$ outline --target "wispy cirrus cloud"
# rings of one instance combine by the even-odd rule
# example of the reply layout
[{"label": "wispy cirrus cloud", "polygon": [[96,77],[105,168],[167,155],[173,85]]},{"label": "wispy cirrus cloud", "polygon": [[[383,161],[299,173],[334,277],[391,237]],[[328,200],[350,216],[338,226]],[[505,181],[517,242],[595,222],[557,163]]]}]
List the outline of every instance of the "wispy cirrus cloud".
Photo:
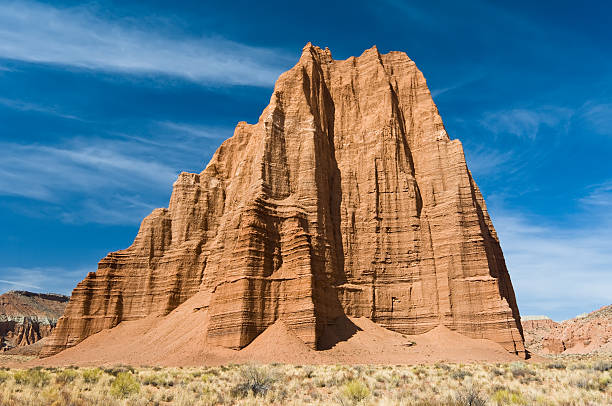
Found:
[{"label": "wispy cirrus cloud", "polygon": [[542,106],[534,109],[520,108],[496,111],[485,113],[480,123],[483,127],[494,134],[509,134],[534,140],[543,127],[556,128],[560,127],[566,130],[574,113],[574,110],[567,108],[555,106]]},{"label": "wispy cirrus cloud", "polygon": [[88,144],[74,139],[69,145],[56,146],[30,145],[22,145],[14,143],[0,143],[0,194],[20,196],[53,202],[59,200],[62,194],[68,192],[91,193],[110,189],[128,190],[142,184],[154,189],[171,183],[176,175],[176,171],[166,165],[140,157],[130,156],[108,142],[97,140]]},{"label": "wispy cirrus cloud", "polygon": [[0,286],[3,285],[16,286],[14,287],[21,288],[42,289],[40,286],[22,282],[9,280],[0,279]]},{"label": "wispy cirrus cloud", "polygon": [[432,97],[437,98],[443,95],[465,87],[480,80],[486,76],[483,74],[478,74],[476,75],[472,75],[464,79],[456,81],[456,82],[448,86],[439,88],[435,88],[431,89],[431,93]]},{"label": "wispy cirrus cloud", "polygon": [[582,112],[581,117],[587,124],[589,129],[594,132],[600,134],[612,135],[612,103],[601,103],[587,102],[581,109]]},{"label": "wispy cirrus cloud", "polygon": [[64,112],[59,108],[55,106],[49,106],[25,101],[16,99],[12,99],[0,97],[0,105],[16,110],[27,112],[34,112],[38,113],[47,114],[59,117],[74,120],[82,120],[78,116],[70,114]]},{"label": "wispy cirrus cloud", "polygon": [[169,132],[177,133],[181,133],[200,138],[220,140],[227,138],[233,133],[224,128],[217,128],[208,126],[185,123],[179,123],[167,121],[157,122],[160,127],[165,129]]},{"label": "wispy cirrus cloud", "polygon": [[32,290],[47,293],[57,293],[69,295],[79,280],[86,276],[88,272],[95,271],[95,269],[67,269],[59,267],[35,267],[31,268],[19,267],[4,267],[0,269],[0,292],[17,289]]},{"label": "wispy cirrus cloud", "polygon": [[518,169],[517,164],[512,168],[508,168],[509,164],[516,160],[517,153],[511,150],[505,151],[501,151],[480,146],[476,148],[470,149],[465,151],[468,167],[472,173],[476,178],[491,176],[501,172],[509,173]]},{"label": "wispy cirrus cloud", "polygon": [[[68,8],[55,7],[37,2],[24,0],[4,2],[0,8],[0,58],[30,62],[63,65],[78,68],[135,74],[165,75],[183,78],[191,81],[214,85],[241,85],[270,86],[289,61],[288,57],[276,50],[250,46],[219,37],[194,38],[186,36],[166,35],[162,33],[164,22],[158,20],[156,25],[145,21],[112,21],[101,17],[85,6]],[[157,30],[151,29],[152,24]]]},{"label": "wispy cirrus cloud", "polygon": [[580,201],[583,204],[590,207],[601,208],[612,208],[612,179],[610,181],[597,185],[591,187],[589,194],[582,198]]},{"label": "wispy cirrus cloud", "polygon": [[0,142],[0,195],[31,199],[40,202],[46,210],[42,213],[36,207],[28,211],[23,208],[14,208],[19,212],[29,216],[52,215],[68,223],[137,224],[154,208],[166,206],[177,174],[182,170],[199,171],[203,169],[211,154],[221,141],[231,135],[231,129],[209,127],[191,123],[165,121],[151,123],[144,134],[104,134],[100,136],[74,137],[55,145],[21,144],[14,142]]}]

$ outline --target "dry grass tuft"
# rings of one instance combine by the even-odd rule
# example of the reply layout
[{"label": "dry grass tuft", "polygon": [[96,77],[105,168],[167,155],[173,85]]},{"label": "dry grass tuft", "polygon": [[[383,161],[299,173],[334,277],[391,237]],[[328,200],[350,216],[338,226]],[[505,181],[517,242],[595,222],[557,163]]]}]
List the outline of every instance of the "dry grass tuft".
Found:
[{"label": "dry grass tuft", "polygon": [[556,357],[540,364],[520,363],[498,364],[464,364],[352,366],[346,365],[226,365],[213,367],[175,368],[117,366],[109,368],[47,368],[0,370],[0,405],[60,406],[193,405],[335,405],[476,406],[528,405],[549,406],[588,406],[612,404],[612,371],[609,367],[612,356],[598,358]]}]

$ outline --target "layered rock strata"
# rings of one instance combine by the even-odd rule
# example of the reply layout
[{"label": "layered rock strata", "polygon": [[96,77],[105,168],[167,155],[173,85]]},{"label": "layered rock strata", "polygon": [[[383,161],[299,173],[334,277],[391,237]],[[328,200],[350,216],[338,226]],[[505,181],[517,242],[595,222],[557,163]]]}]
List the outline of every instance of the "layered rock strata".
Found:
[{"label": "layered rock strata", "polygon": [[23,291],[10,291],[0,296],[0,351],[6,351],[18,347],[28,346],[51,334],[63,312],[69,299],[67,296],[52,294],[41,294]]},{"label": "layered rock strata", "polygon": [[375,47],[347,60],[333,60],[330,52],[307,44],[297,65],[279,77],[269,104],[256,124],[238,123],[233,136],[222,144],[201,174],[181,173],[175,183],[168,208],[154,210],[142,223],[136,239],[128,249],[109,254],[75,289],[65,314],[43,351],[47,356],[74,345],[90,335],[124,321],[167,314],[199,291],[205,298],[201,310],[208,313],[203,331],[208,343],[240,350],[278,319],[311,348],[322,349],[343,338],[336,333],[348,316],[367,317],[385,328],[407,334],[424,333],[441,324],[473,338],[489,338],[513,353],[525,355],[519,313],[499,242],[481,194],[467,167],[460,141],[449,139],[423,76],[406,54],[397,51],[381,55]]}]

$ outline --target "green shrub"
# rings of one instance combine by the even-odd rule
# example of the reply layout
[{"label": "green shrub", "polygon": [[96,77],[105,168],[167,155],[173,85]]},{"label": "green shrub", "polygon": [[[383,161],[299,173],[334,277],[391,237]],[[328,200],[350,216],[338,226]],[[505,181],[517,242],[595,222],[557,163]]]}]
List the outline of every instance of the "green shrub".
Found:
[{"label": "green shrub", "polygon": [[472,375],[472,373],[471,372],[459,369],[457,370],[456,370],[451,373],[451,377],[456,380],[462,380],[466,377],[471,377]]},{"label": "green shrub", "polygon": [[515,362],[517,363],[512,363],[511,368],[511,372],[512,374],[515,378],[520,377],[532,376],[536,374],[533,370],[529,369],[526,365],[520,362]]},{"label": "green shrub", "polygon": [[83,380],[85,383],[94,384],[98,382],[102,374],[102,370],[101,371],[99,368],[95,368],[91,369],[83,370],[82,375]]},{"label": "green shrub", "polygon": [[134,377],[130,372],[120,372],[112,382],[110,391],[112,395],[118,398],[125,398],[140,391],[140,385]]},{"label": "green shrub", "polygon": [[205,373],[201,375],[200,378],[203,381],[201,382],[207,383],[212,381],[215,377],[216,376],[212,373]]},{"label": "green shrub", "polygon": [[438,363],[434,365],[437,369],[441,369],[447,371],[449,371],[453,368],[449,365],[441,363]]},{"label": "green shrub", "polygon": [[601,371],[602,372],[612,370],[612,361],[602,361],[604,360],[596,362],[593,366],[593,369],[597,371]]},{"label": "green shrub", "polygon": [[601,391],[605,391],[612,381],[612,377],[603,375],[598,380],[598,384],[600,392]]},{"label": "green shrub", "polygon": [[498,368],[496,367],[491,370],[491,374],[494,376],[504,376],[506,372],[504,369]]},{"label": "green shrub", "polygon": [[343,386],[341,391],[343,396],[349,400],[355,403],[361,402],[370,396],[370,391],[368,387],[362,382],[358,380],[351,380]]},{"label": "green shrub", "polygon": [[551,369],[556,369],[560,370],[562,369],[566,369],[566,365],[561,362],[557,361],[556,362],[552,362],[546,365],[546,368]]},{"label": "green shrub", "polygon": [[65,369],[67,370],[60,371],[55,377],[55,381],[58,383],[64,384],[69,383],[73,381],[78,377],[78,373],[74,370],[70,369]]},{"label": "green shrub", "polygon": [[505,390],[507,389],[501,389],[503,390],[498,390],[494,392],[491,399],[494,403],[500,406],[505,405],[522,405],[526,404],[525,400],[520,392]]},{"label": "green shrub", "polygon": [[119,365],[113,367],[107,368],[106,367],[103,371],[108,374],[116,377],[121,373],[129,372],[133,374],[135,373],[135,369],[131,366]]},{"label": "green shrub", "polygon": [[598,390],[599,388],[599,383],[592,380],[587,377],[581,377],[573,379],[570,382],[571,385],[576,387],[580,389],[591,390]]},{"label": "green shrub", "polygon": [[13,375],[16,383],[20,385],[29,385],[35,387],[42,387],[48,384],[50,380],[50,374],[38,368],[32,368],[34,369],[16,371]]},{"label": "green shrub", "polygon": [[457,392],[455,397],[456,401],[455,404],[458,406],[487,406],[487,399],[478,389],[474,387],[470,387],[463,390],[464,391]]},{"label": "green shrub", "polygon": [[174,380],[166,374],[156,374],[152,373],[144,376],[141,379],[142,384],[157,387],[169,387],[174,386]]},{"label": "green shrub", "polygon": [[263,368],[254,367],[254,365],[241,369],[241,382],[232,389],[231,392],[232,396],[237,397],[247,397],[251,392],[254,396],[263,395],[267,393],[275,379],[271,375],[268,371]]},{"label": "green shrub", "polygon": [[305,368],[304,366],[303,375],[304,377],[310,379],[312,378],[316,375],[315,372],[314,368],[310,366],[306,366]]}]

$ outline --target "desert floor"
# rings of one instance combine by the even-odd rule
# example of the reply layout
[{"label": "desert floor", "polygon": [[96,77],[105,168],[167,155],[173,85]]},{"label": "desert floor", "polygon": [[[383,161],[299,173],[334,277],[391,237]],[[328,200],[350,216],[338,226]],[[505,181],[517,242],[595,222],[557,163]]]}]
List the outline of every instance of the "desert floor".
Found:
[{"label": "desert floor", "polygon": [[486,363],[442,363],[423,365],[342,365],[234,364],[209,367],[178,367],[174,368],[121,366],[97,368],[74,367],[20,368],[20,363],[26,364],[32,362],[29,358],[0,356],[0,362],[12,364],[12,368],[3,367],[0,371],[0,405],[168,405],[258,405],[265,404],[288,405],[316,404],[359,405],[612,405],[612,355],[606,356],[569,356],[540,359],[536,362]]}]

